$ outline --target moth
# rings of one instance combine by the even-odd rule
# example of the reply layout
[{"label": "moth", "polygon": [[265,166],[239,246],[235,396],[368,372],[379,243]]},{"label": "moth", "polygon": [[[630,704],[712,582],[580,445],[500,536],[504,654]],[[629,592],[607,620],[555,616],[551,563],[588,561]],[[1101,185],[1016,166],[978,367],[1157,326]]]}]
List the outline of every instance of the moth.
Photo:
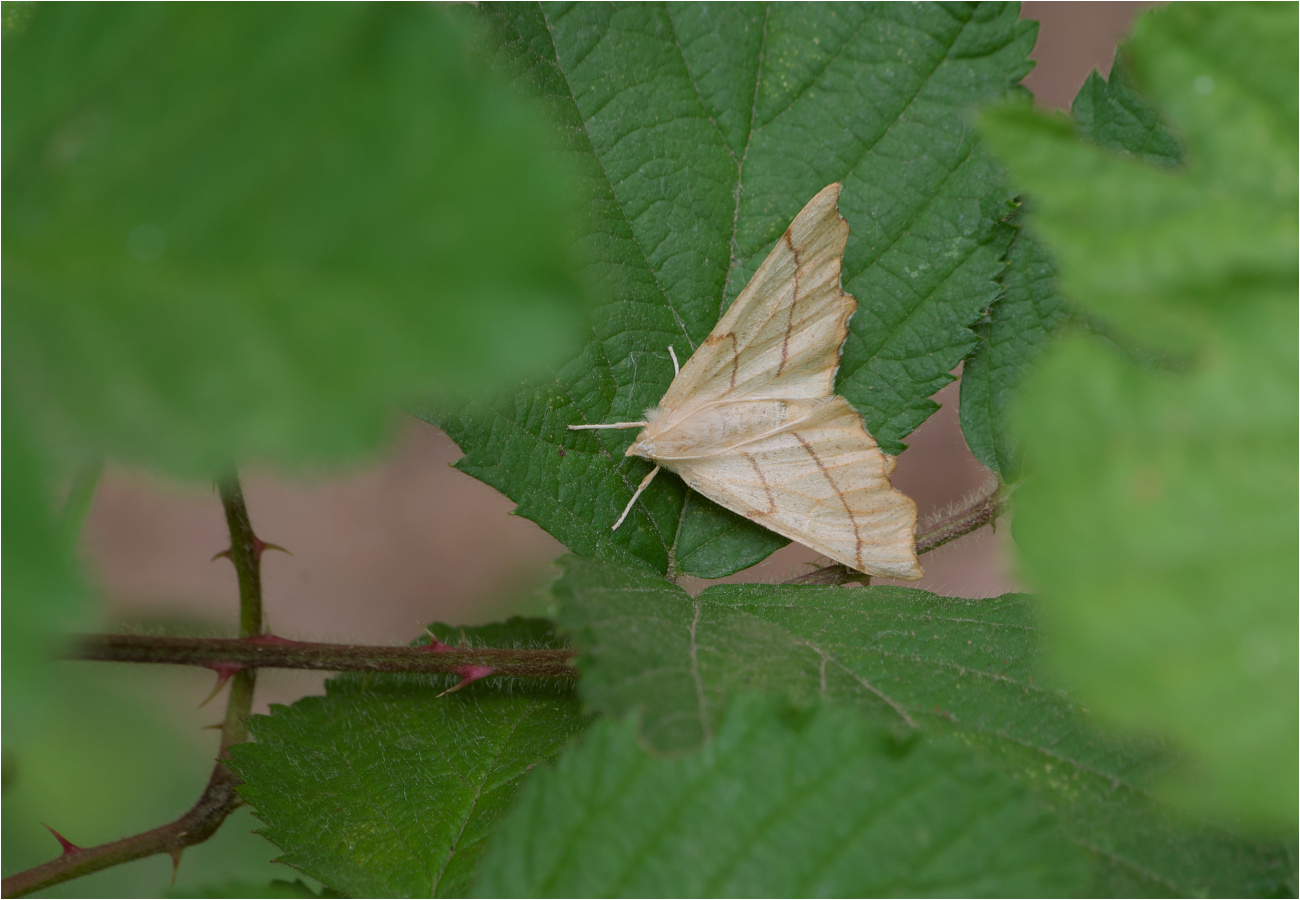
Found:
[{"label": "moth", "polygon": [[857,571],[872,575],[914,580],[923,576],[915,552],[916,504],[890,485],[896,459],[882,452],[853,407],[833,389],[855,299],[840,288],[841,266],[849,229],[837,206],[841,183],[822,189],[798,214],[737,299],[685,365],[678,368],[675,352],[668,348],[677,374],[657,407],[647,410],[643,421],[568,426],[572,429],[642,428],[626,453],[655,463],[612,528],[617,529],[662,467],[678,474],[690,488],[721,505]]}]

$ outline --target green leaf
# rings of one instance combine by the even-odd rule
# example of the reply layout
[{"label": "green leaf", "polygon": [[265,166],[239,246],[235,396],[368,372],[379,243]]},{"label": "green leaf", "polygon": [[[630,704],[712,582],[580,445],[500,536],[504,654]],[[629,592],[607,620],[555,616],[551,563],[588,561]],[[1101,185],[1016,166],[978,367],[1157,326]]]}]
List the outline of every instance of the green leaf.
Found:
[{"label": "green leaf", "polygon": [[974,456],[1004,481],[1011,482],[1018,478],[1022,460],[1012,433],[1009,410],[1029,370],[1071,316],[1067,305],[1058,293],[1055,262],[1039,241],[1022,228],[1013,240],[1007,255],[1007,267],[1001,278],[1003,291],[987,319],[974,328],[981,343],[963,365],[960,399],[960,420],[963,434]]},{"label": "green leaf", "polygon": [[[1005,108],[986,117],[985,130],[1033,201],[1032,222],[1061,263],[1061,286],[1070,301],[1102,320],[1121,341],[1074,340],[1058,348],[1026,389],[1019,424],[1030,474],[1017,496],[1015,531],[1026,575],[1044,591],[1059,669],[1091,708],[1130,726],[1167,735],[1188,752],[1189,765],[1164,787],[1207,815],[1237,814],[1256,824],[1290,830],[1296,824],[1297,754],[1296,468],[1297,438],[1296,344],[1297,192],[1296,11],[1293,6],[1172,6],[1146,18],[1124,54],[1149,96],[1184,138],[1187,166],[1171,170],[1083,142],[1059,121]],[[1166,353],[1162,366],[1120,349],[1127,342]]]},{"label": "green leaf", "polygon": [[[1070,318],[1069,309],[1056,284],[1056,265],[1049,251],[1031,234],[1021,228],[1012,244],[1001,280],[1003,291],[987,319],[975,327],[981,342],[963,365],[960,414],[963,432],[974,455],[1006,482],[1018,479],[1022,460],[1013,435],[1009,411],[1029,370]],[[1176,138],[1151,106],[1135,91],[1123,60],[1117,56],[1109,81],[1092,71],[1070,109],[1079,130],[1096,144],[1143,161],[1171,167],[1181,162],[1182,152]]]},{"label": "green leaf", "polygon": [[65,539],[51,514],[48,469],[23,419],[12,412],[13,384],[4,383],[3,480],[7,487],[3,494],[3,620],[4,735],[7,748],[21,735],[37,728],[37,722],[50,712],[45,690],[53,673],[51,663],[63,644],[61,636],[90,619],[86,593],[75,572]]},{"label": "green leaf", "polygon": [[[369,676],[340,676],[327,682],[327,696],[306,698],[250,722],[255,742],[233,748],[233,765],[246,783],[240,790],[267,826],[263,833],[284,851],[280,860],[350,896],[462,896],[468,891],[489,835],[514,798],[527,771],[554,756],[584,724],[570,685],[477,683],[444,697],[438,695],[459,680],[454,676]],[[444,642],[474,646],[562,646],[549,623],[514,618],[503,625],[459,629],[435,624],[432,629]]]},{"label": "green leaf", "polygon": [[547,147],[550,131],[513,94],[466,55],[463,35],[442,10],[427,6],[72,7],[41,7],[4,39],[4,154],[5,376],[43,445],[74,455],[90,449],[205,477],[245,457],[288,462],[335,459],[371,448],[383,434],[397,401],[483,384],[504,384],[565,354],[584,311],[569,253],[568,181]]},{"label": "green leaf", "polygon": [[[1200,770],[1182,790],[1196,792],[1195,805],[1211,808],[1226,806],[1256,819],[1284,821],[1295,814],[1289,793],[1296,784],[1297,731],[1295,561],[1296,421],[1292,366],[1273,371],[1240,357],[1184,377],[1141,370],[1111,347],[1071,341],[1028,386],[1023,407],[1025,442],[1036,461],[1033,478],[1018,495],[1015,532],[1029,576],[1047,592],[1059,667],[1093,706],[1132,725],[1169,734],[1190,749]],[[1296,324],[1293,313],[1275,325],[1288,342]]]},{"label": "green leaf", "polygon": [[1106,148],[1142,161],[1173,168],[1183,162],[1183,153],[1176,137],[1152,106],[1137,92],[1127,65],[1121,56],[1117,56],[1108,79],[1103,79],[1095,69],[1085,82],[1071,106],[1071,114],[1080,131],[1092,141]]},{"label": "green leaf", "polygon": [[[1034,199],[1033,226],[1060,262],[1062,291],[1074,303],[1106,321],[1132,339],[1166,350],[1190,352],[1238,318],[1240,304],[1232,299],[1243,294],[1278,296],[1284,284],[1294,296],[1296,99],[1294,86],[1289,99],[1276,97],[1273,81],[1290,82],[1279,74],[1296,68],[1294,13],[1288,7],[1179,9],[1149,16],[1126,54],[1147,92],[1184,136],[1190,165],[1174,171],[1080,141],[1065,119],[1034,113],[1022,107],[1003,107],[984,116],[984,131],[1009,164],[1016,183]],[[1278,77],[1260,85],[1261,70]]]},{"label": "green leaf", "polygon": [[561,601],[561,624],[573,631],[578,648],[582,696],[594,711],[616,716],[639,712],[645,742],[660,752],[694,748],[717,733],[733,695],[760,690],[808,707],[822,700],[850,706],[901,731],[913,725],[929,734],[953,735],[985,749],[1027,785],[1060,817],[1070,837],[1093,854],[1095,895],[1219,894],[1270,895],[1283,889],[1291,868],[1281,848],[1245,840],[1213,825],[1186,823],[1151,798],[1149,784],[1173,762],[1157,745],[1103,737],[1070,697],[1042,682],[1039,628],[1028,598],[1011,594],[991,601],[943,598],[914,589],[883,587],[858,589],[760,585],[719,585],[694,598],[661,579],[571,558],[556,592]]},{"label": "green leaf", "polygon": [[320,894],[298,878],[292,881],[275,879],[268,882],[246,881],[225,881],[202,889],[186,891],[171,890],[166,896],[177,898],[316,898],[334,896],[340,896],[328,890]]},{"label": "green leaf", "polygon": [[970,750],[954,744],[902,741],[845,710],[828,707],[798,715],[783,714],[769,701],[747,696],[734,703],[711,742],[698,753],[669,760],[653,757],[639,744],[635,719],[600,723],[552,768],[535,777],[494,837],[478,888],[480,896],[1055,896],[1076,894],[1086,881],[1086,866],[1052,821],[1015,782],[978,764]]},{"label": "green leaf", "polygon": [[619,532],[608,531],[650,465],[622,456],[631,432],[571,433],[568,424],[637,419],[658,401],[673,377],[669,346],[684,359],[700,344],[802,206],[828,183],[843,181],[840,208],[852,227],[843,267],[843,286],[859,299],[837,384],[888,453],[903,450],[902,439],[938,407],[929,399],[976,341],[969,327],[992,301],[1010,231],[999,223],[1011,208],[999,177],[962,116],[966,108],[1006,95],[1025,73],[1036,30],[1011,8],[994,5],[547,5],[486,6],[496,59],[556,118],[581,176],[587,212],[579,251],[607,299],[594,315],[590,342],[552,381],[536,384],[510,399],[436,417],[466,453],[461,468],[516,500],[520,511],[578,553],[713,578],[759,562],[785,541],[687,491],[676,478],[659,477]]}]

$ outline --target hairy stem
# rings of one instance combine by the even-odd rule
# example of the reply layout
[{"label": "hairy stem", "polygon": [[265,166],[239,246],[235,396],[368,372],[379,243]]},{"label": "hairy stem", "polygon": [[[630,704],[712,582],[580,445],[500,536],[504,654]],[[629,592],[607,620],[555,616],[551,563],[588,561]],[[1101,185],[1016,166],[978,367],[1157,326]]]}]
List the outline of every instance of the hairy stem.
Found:
[{"label": "hairy stem", "polygon": [[[240,802],[236,789],[241,781],[223,762],[228,747],[247,739],[246,720],[250,712],[255,682],[255,668],[237,672],[232,680],[222,727],[218,760],[198,802],[179,818],[157,828],[106,844],[84,848],[65,843],[64,852],[54,860],[4,879],[0,891],[3,897],[17,897],[123,863],[162,853],[170,854],[176,866],[184,849],[208,839]],[[232,475],[219,485],[231,536],[230,557],[239,576],[241,635],[250,639],[259,633],[262,618],[259,556],[263,545],[253,533],[237,477]]]},{"label": "hairy stem", "polygon": [[999,483],[995,482],[979,493],[970,504],[954,512],[942,515],[926,524],[919,532],[916,541],[917,556],[926,553],[994,522],[1006,509],[1007,501]]},{"label": "hairy stem", "polygon": [[551,678],[577,678],[577,672],[570,663],[576,651],[561,649],[510,649],[450,647],[433,652],[429,646],[379,646],[298,642],[266,637],[254,640],[124,635],[84,635],[74,641],[69,655],[75,659],[185,665],[206,667],[229,666],[318,670],[450,674],[466,666],[488,666],[499,676]]}]

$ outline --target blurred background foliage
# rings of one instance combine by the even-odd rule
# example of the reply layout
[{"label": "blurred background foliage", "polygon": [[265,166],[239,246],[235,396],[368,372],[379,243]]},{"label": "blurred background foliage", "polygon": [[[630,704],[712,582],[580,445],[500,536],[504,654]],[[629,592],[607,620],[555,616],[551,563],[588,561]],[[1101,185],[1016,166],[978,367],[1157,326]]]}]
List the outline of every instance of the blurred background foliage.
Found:
[{"label": "blurred background foliage", "polygon": [[[1059,674],[1090,708],[1125,727],[1169,736],[1189,754],[1184,772],[1164,785],[1167,793],[1205,816],[1230,811],[1257,826],[1284,828],[1296,825],[1298,734],[1296,561],[1297,433],[1297,204],[1297,18],[1295,6],[1177,4],[1142,19],[1122,52],[1108,91],[1091,82],[1082,94],[1083,130],[1064,118],[1006,106],[985,114],[982,130],[1010,167],[1010,178],[1033,199],[1026,227],[1042,237],[1060,265],[1060,289],[1087,323],[1051,349],[1025,388],[1016,423],[1026,448],[1028,477],[1016,496],[1015,536],[1027,576],[1042,593]],[[1124,83],[1132,78],[1148,99],[1139,102]]]},{"label": "blurred background foliage", "polygon": [[551,361],[572,342],[583,313],[583,294],[569,260],[567,180],[546,128],[462,46],[470,35],[442,9],[426,5],[328,5],[306,11],[274,4],[240,8],[145,5],[40,7],[5,38],[4,170],[10,181],[4,216],[6,287],[5,375],[42,445],[70,454],[104,453],[188,476],[208,477],[235,461],[301,463],[349,457],[374,447],[385,432],[393,402],[506,383]]}]

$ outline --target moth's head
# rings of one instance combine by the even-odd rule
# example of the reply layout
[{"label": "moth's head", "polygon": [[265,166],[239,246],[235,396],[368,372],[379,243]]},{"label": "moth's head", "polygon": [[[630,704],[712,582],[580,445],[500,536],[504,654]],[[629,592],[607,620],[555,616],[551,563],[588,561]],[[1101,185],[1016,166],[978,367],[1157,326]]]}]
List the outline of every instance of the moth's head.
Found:
[{"label": "moth's head", "polygon": [[654,458],[656,428],[655,423],[661,412],[659,406],[645,410],[644,416],[646,426],[637,434],[637,440],[625,450],[625,457],[637,456],[648,459]]},{"label": "moth's head", "polygon": [[[655,446],[653,442],[640,438],[629,446],[625,452],[626,457],[638,456],[647,459],[653,459]],[[645,432],[640,433],[644,436]]]}]

